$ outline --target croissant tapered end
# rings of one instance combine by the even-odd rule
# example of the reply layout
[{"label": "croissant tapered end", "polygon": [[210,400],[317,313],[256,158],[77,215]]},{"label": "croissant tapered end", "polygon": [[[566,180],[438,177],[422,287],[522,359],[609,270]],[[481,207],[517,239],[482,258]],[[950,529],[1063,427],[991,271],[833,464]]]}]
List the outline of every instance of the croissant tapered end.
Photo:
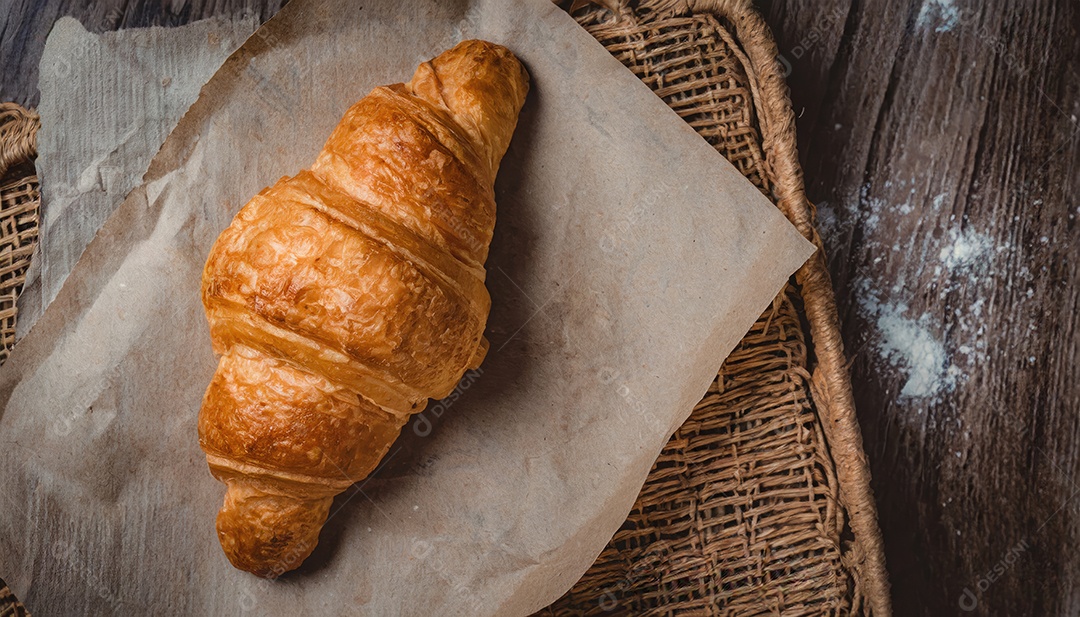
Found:
[{"label": "croissant tapered end", "polygon": [[224,504],[217,517],[217,532],[222,548],[233,566],[261,577],[273,579],[300,566],[317,545],[319,533],[326,520],[333,497],[326,497],[307,500],[290,496],[268,494],[238,481],[229,482]]},{"label": "croissant tapered end", "polygon": [[508,147],[529,88],[529,75],[517,57],[505,47],[486,41],[473,39],[463,41],[430,61],[420,65],[407,86],[412,93],[433,102],[440,102],[472,137],[474,142],[484,148],[483,157],[488,165],[492,180]]}]

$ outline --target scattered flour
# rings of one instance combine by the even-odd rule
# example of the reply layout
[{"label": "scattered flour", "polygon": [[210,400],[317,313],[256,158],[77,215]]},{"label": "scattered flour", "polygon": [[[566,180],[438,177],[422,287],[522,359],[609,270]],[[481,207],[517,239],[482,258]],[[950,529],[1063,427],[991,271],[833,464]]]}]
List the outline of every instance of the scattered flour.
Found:
[{"label": "scattered flour", "polygon": [[[857,281],[860,314],[874,326],[867,334],[867,340],[887,364],[902,371],[906,378],[898,399],[936,400],[967,379],[970,370],[990,359],[983,321],[993,308],[986,294],[985,278],[994,276],[996,261],[1012,250],[1012,243],[997,243],[990,234],[954,227],[938,243],[927,246],[925,267],[931,267],[940,300],[958,296],[964,299],[961,305],[944,304],[943,310],[914,315],[906,302],[886,302],[881,299],[883,294],[863,274]],[[1016,273],[1017,282],[1030,283],[1033,277],[1026,267],[1020,267]],[[1014,310],[1034,296],[1029,287],[1015,302]],[[892,285],[889,296],[904,295],[905,284]],[[1037,329],[1033,321],[1029,329]]]},{"label": "scattered flour", "polygon": [[841,230],[837,214],[831,204],[823,201],[816,205],[816,225],[820,234],[827,245],[826,248],[830,246],[837,246]]},{"label": "scattered flour", "polygon": [[[857,227],[870,237],[880,223],[883,214],[892,214],[909,215],[914,209],[910,202],[899,204],[890,204],[886,200],[876,197],[871,197],[869,193],[871,186],[867,183],[860,188],[857,194],[836,204],[823,201],[816,205],[816,223],[827,250],[831,247],[842,245],[843,236]],[[893,183],[887,180],[884,187],[889,188]],[[893,250],[899,250],[898,246]],[[910,192],[914,194],[914,189]]]},{"label": "scattered flour", "polygon": [[[817,205],[817,224],[827,249],[846,245],[858,231],[859,248],[868,259],[856,266],[854,282],[858,313],[871,327],[861,334],[860,343],[868,345],[882,367],[899,374],[903,383],[896,399],[922,414],[926,403],[939,403],[998,353],[990,351],[985,322],[1006,306],[990,294],[995,288],[1008,294],[1007,320],[1026,319],[1028,332],[1038,331],[1037,317],[1024,310],[1033,297],[1034,274],[1016,258],[1019,247],[1010,237],[1000,238],[989,230],[977,229],[964,215],[945,216],[952,201],[948,192],[921,198],[922,179],[914,177],[887,179],[883,185],[890,197],[874,196],[870,183],[862,186],[849,198]],[[917,210],[937,209],[939,220],[947,218],[945,234],[938,236],[916,225],[908,239],[898,239],[894,226]],[[922,9],[940,20],[952,3],[927,0]],[[911,309],[930,293],[937,296],[936,302],[928,298],[931,309],[921,314]],[[1039,237],[1036,246],[1049,246],[1050,238]]]},{"label": "scattered flour", "polygon": [[921,28],[927,28],[934,24],[934,29],[937,33],[952,31],[960,22],[960,12],[952,0],[924,0],[919,13],[916,24]]},{"label": "scattered flour", "polygon": [[[994,259],[1011,247],[1007,244],[999,246],[992,235],[956,224],[935,242],[931,238],[919,248],[909,247],[926,256],[919,271],[913,274],[919,279],[932,272],[940,299],[944,300],[958,294],[966,299],[961,306],[944,305],[943,310],[913,315],[907,302],[883,301],[881,292],[863,276],[858,284],[860,313],[874,326],[867,334],[869,342],[883,361],[902,372],[906,379],[899,394],[899,400],[937,400],[967,378],[970,369],[988,359],[983,319],[990,307],[981,292],[983,279],[992,272]],[[910,202],[900,205],[888,205],[869,198],[870,210],[904,215],[911,211]],[[947,206],[948,194],[940,194],[932,199],[933,208],[940,210]],[[904,294],[905,283],[898,280],[888,295],[894,298]],[[881,253],[881,247],[874,247],[872,238],[867,246]],[[864,224],[877,217],[863,215]],[[894,253],[902,247],[892,246]]]}]

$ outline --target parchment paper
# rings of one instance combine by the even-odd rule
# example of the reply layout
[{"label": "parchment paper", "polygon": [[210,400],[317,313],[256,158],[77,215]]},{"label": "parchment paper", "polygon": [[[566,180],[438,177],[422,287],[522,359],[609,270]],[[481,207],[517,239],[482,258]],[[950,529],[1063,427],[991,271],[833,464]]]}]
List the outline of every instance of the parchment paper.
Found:
[{"label": "parchment paper", "polygon": [[[526,614],[554,600],[585,571],[624,518],[661,446],[703,394],[723,359],[812,249],[761,195],[631,74],[548,0],[407,3],[295,0],[224,64],[153,160],[145,184],[132,192],[95,238],[53,304],[0,371],[0,469],[6,502],[0,512],[0,571],[33,611],[52,613],[460,615]],[[315,554],[298,573],[270,583],[230,568],[218,545],[212,525],[224,488],[209,477],[195,434],[198,405],[215,366],[198,297],[199,273],[212,241],[242,204],[260,188],[309,164],[343,111],[375,85],[403,80],[421,62],[469,35],[507,44],[528,65],[534,84],[497,184],[499,218],[488,268],[493,307],[488,333],[492,349],[480,372],[409,425],[379,472],[338,499]]]},{"label": "parchment paper", "polygon": [[78,21],[68,16],[57,21],[49,35],[41,60],[39,76],[41,129],[37,137],[39,155],[36,164],[41,183],[43,205],[38,244],[18,304],[17,339],[23,338],[57,294],[79,257],[115,207],[136,186],[165,139],[197,97],[200,88],[259,25],[253,16],[209,19],[174,28],[142,28],[95,34],[86,31]]}]

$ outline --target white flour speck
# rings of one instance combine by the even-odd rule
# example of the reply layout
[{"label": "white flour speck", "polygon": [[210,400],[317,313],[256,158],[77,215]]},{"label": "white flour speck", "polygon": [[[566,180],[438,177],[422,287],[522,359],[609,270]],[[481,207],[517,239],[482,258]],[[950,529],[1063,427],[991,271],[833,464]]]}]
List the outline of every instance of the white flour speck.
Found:
[{"label": "white flour speck", "polygon": [[917,19],[917,25],[921,28],[929,27],[932,22],[936,23],[935,32],[944,32],[951,31],[960,22],[960,10],[954,5],[953,0],[924,0]]},{"label": "white flour speck", "polygon": [[990,236],[978,233],[970,229],[962,231],[955,229],[949,229],[948,236],[949,242],[942,247],[939,253],[939,258],[947,269],[953,270],[973,265],[988,255],[993,249],[993,240]]},{"label": "white flour speck", "polygon": [[826,202],[822,202],[816,205],[816,221],[819,232],[827,244],[834,246],[838,244],[839,238],[841,231],[837,215],[831,204]]},{"label": "white flour speck", "polygon": [[985,298],[979,298],[971,304],[969,311],[970,314],[977,318],[981,317],[983,308],[985,304]]}]

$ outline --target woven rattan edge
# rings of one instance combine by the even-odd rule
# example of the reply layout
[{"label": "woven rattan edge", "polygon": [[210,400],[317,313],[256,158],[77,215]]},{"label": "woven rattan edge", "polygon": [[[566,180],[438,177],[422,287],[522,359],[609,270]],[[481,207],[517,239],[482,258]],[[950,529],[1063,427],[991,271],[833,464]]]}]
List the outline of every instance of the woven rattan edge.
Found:
[{"label": "woven rattan edge", "polygon": [[30,613],[14,594],[4,580],[0,577],[0,617],[31,617]]},{"label": "woven rattan edge", "polygon": [[839,326],[839,319],[821,241],[814,225],[814,209],[807,199],[796,147],[795,120],[786,83],[780,71],[777,48],[767,25],[748,0],[592,0],[612,12],[618,21],[633,20],[636,11],[643,8],[653,14],[675,16],[708,15],[731,28],[740,59],[745,69],[768,174],[773,185],[773,201],[802,234],[817,247],[816,253],[795,273],[815,360],[809,383],[832,462],[835,466],[841,501],[846,511],[851,539],[850,566],[856,574],[855,604],[873,615],[891,615],[887,573],[867,459],[864,453]]},{"label": "woven rattan edge", "polygon": [[40,126],[40,118],[35,111],[26,109],[15,103],[0,103],[0,178],[4,177],[8,170],[18,164],[34,159],[36,155],[36,134]]},{"label": "woven rattan edge", "polygon": [[[860,579],[861,545],[853,541],[828,445],[828,424],[818,413],[802,292],[794,277],[725,361],[710,389],[664,447],[626,520],[590,568],[568,592],[538,615],[667,614],[869,614]],[[579,0],[575,20],[636,75],[767,197],[775,201],[773,171],[766,163],[754,99],[761,96],[751,65],[727,21],[711,13],[690,13],[661,0]]]},{"label": "woven rattan edge", "polygon": [[748,0],[679,0],[672,3],[672,10],[710,13],[734,26],[736,36],[750,63],[748,74],[756,76],[757,86],[754,96],[765,154],[774,177],[777,205],[798,230],[817,247],[817,252],[796,272],[796,280],[801,285],[805,311],[817,360],[812,383],[821,396],[818,407],[825,415],[830,451],[836,465],[842,500],[848,512],[850,526],[856,541],[861,547],[861,563],[856,565],[861,572],[863,594],[873,614],[882,617],[892,615],[889,585],[876,505],[870,483],[871,475],[855,410],[854,399],[840,332],[840,323],[830,276],[827,269],[823,245],[814,223],[814,209],[806,196],[802,171],[797,156],[795,118],[787,86],[778,61],[778,51],[768,26]]},{"label": "woven rattan edge", "polygon": [[41,123],[38,114],[13,103],[1,103],[0,108],[0,207],[0,303],[0,365],[6,360],[14,344],[18,309],[17,301],[25,283],[26,275],[37,243],[40,218],[40,194],[33,162],[37,154],[36,135]]}]

